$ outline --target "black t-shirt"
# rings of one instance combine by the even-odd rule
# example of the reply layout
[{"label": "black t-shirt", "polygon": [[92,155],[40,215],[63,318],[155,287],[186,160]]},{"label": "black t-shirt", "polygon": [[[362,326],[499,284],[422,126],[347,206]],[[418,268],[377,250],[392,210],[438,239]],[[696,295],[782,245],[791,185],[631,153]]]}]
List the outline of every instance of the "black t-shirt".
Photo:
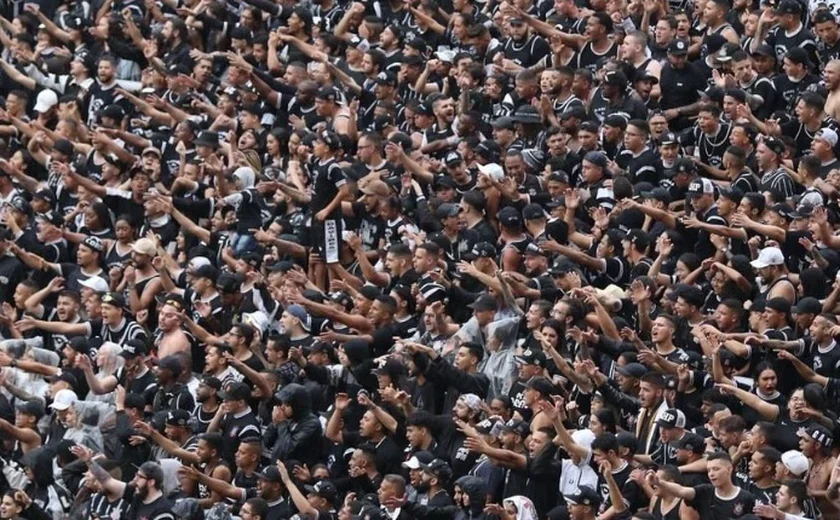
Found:
[{"label": "black t-shirt", "polygon": [[740,488],[734,497],[727,499],[722,498],[718,496],[714,487],[710,484],[706,484],[695,487],[695,498],[687,503],[699,512],[700,520],[730,520],[734,518],[739,518],[744,515],[752,513],[755,503],[755,497],[748,492]]},{"label": "black t-shirt", "polygon": [[[316,213],[328,206],[338,193],[339,189],[346,183],[346,178],[339,165],[335,160],[329,160],[325,162],[318,162],[311,165],[311,173],[314,177],[313,181],[314,189],[311,204],[312,212]],[[337,208],[335,215],[330,216],[337,216],[341,208]]]},{"label": "black t-shirt", "polygon": [[150,503],[144,504],[142,500],[136,494],[133,487],[126,487],[126,498],[130,495],[132,498],[132,503],[129,509],[127,517],[130,520],[175,520],[175,516],[171,512],[174,503],[170,500],[162,496]]},{"label": "black t-shirt", "polygon": [[[376,453],[376,467],[382,474],[399,473],[403,459],[403,451],[392,437],[387,436],[374,445]],[[369,441],[361,437],[358,432],[344,432],[343,437],[345,446],[350,447],[356,447]]]}]

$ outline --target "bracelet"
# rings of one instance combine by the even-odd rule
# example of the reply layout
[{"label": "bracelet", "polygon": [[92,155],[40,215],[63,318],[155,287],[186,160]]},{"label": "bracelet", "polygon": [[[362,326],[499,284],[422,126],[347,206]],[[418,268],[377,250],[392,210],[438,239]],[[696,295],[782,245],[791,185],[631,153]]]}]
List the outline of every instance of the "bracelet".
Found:
[{"label": "bracelet", "polygon": [[18,363],[17,359],[12,359],[10,363],[10,367],[15,368],[17,368],[18,364]]}]

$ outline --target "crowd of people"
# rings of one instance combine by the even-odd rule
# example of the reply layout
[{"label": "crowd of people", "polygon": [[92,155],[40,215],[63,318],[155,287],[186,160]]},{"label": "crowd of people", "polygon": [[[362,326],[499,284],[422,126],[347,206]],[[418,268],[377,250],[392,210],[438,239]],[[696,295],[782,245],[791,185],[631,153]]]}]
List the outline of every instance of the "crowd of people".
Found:
[{"label": "crowd of people", "polygon": [[840,3],[834,0],[109,0],[0,0],[0,519],[55,520],[468,520],[829,520],[840,516],[840,343]]}]

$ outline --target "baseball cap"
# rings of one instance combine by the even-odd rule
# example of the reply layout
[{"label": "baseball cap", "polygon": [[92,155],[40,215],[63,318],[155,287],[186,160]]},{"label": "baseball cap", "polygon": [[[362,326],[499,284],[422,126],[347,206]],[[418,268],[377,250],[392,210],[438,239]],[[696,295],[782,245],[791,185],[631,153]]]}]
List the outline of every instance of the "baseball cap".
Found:
[{"label": "baseball cap", "polygon": [[644,376],[648,372],[647,368],[643,365],[639,363],[629,363],[623,366],[616,366],[616,371],[620,374],[626,377],[632,377],[638,379]]},{"label": "baseball cap", "polygon": [[190,424],[191,414],[185,410],[175,409],[177,410],[170,410],[167,415],[165,421],[167,425],[182,427],[186,427]]},{"label": "baseball cap", "polygon": [[53,91],[49,89],[45,89],[38,93],[34,109],[36,112],[45,113],[58,104],[58,95]]},{"label": "baseball cap", "polygon": [[795,0],[782,0],[779,4],[776,10],[777,14],[793,14],[797,15],[802,13],[802,6],[799,1]]},{"label": "baseball cap", "polygon": [[34,416],[36,420],[41,418],[45,413],[44,407],[41,403],[36,400],[31,401],[16,401],[16,409],[22,413]]},{"label": "baseball cap", "polygon": [[245,383],[239,382],[233,382],[228,385],[227,389],[223,390],[219,393],[219,397],[223,400],[246,400],[250,395],[250,389]]},{"label": "baseball cap", "polygon": [[82,354],[86,355],[90,353],[91,349],[90,343],[86,336],[78,336],[70,338],[68,345],[75,351]]},{"label": "baseball cap", "polygon": [[817,299],[813,297],[805,297],[800,299],[798,303],[791,308],[791,312],[795,314],[813,314],[815,315],[821,313],[823,307]]},{"label": "baseball cap", "polygon": [[444,162],[447,167],[455,166],[463,163],[463,157],[458,153],[453,151],[447,154],[444,159]]},{"label": "baseball cap", "polygon": [[494,245],[488,242],[480,242],[473,246],[473,249],[464,257],[469,256],[469,259],[482,258],[495,258],[497,254],[496,249]]},{"label": "baseball cap", "polygon": [[440,205],[436,211],[436,216],[440,219],[457,216],[459,214],[460,210],[459,206],[455,204],[449,203],[445,203]]},{"label": "baseball cap", "polygon": [[298,319],[301,323],[301,325],[305,330],[309,330],[311,323],[311,318],[309,314],[304,307],[298,304],[293,304],[286,308],[286,312]]},{"label": "baseball cap", "polygon": [[447,482],[451,478],[452,474],[451,468],[447,462],[441,459],[436,458],[428,463],[420,464],[423,471],[431,474],[443,482]]},{"label": "baseball cap", "polygon": [[543,250],[540,246],[535,243],[531,243],[527,245],[527,246],[523,254],[526,256],[540,256],[547,257],[548,255],[547,251]]},{"label": "baseball cap", "polygon": [[309,493],[315,494],[327,500],[332,504],[336,502],[338,492],[336,486],[330,481],[323,480],[318,482],[313,486],[305,486],[306,491]]},{"label": "baseball cap", "polygon": [[501,225],[508,228],[514,228],[520,226],[522,223],[522,218],[519,212],[515,207],[507,206],[498,211],[497,218]]},{"label": "baseball cap", "polygon": [[478,297],[474,302],[467,306],[475,311],[496,311],[498,308],[498,304],[495,298],[491,295],[487,294],[483,294]]},{"label": "baseball cap", "polygon": [[751,54],[754,56],[776,57],[775,50],[771,45],[767,44],[760,44]]},{"label": "baseball cap", "polygon": [[585,485],[581,485],[571,494],[565,496],[567,503],[575,505],[582,505],[596,507],[600,505],[601,501],[601,495],[596,490],[589,486]]},{"label": "baseball cap", "polygon": [[528,348],[519,356],[515,356],[515,360],[519,363],[527,365],[534,365],[545,368],[547,362],[545,354],[541,351]]},{"label": "baseball cap", "polygon": [[221,381],[217,378],[213,376],[204,376],[199,385],[204,385],[212,388],[217,391],[221,390],[222,386]]},{"label": "baseball cap", "polygon": [[810,464],[809,459],[801,452],[797,450],[790,450],[783,453],[781,457],[781,461],[788,470],[796,476],[801,477],[809,470]]},{"label": "baseball cap", "polygon": [[91,249],[100,253],[104,251],[105,245],[103,241],[97,237],[92,236],[88,236],[81,242],[86,246]]},{"label": "baseball cap", "polygon": [[676,444],[676,448],[690,451],[696,454],[702,454],[705,450],[705,443],[703,438],[696,434],[690,432],[686,432],[681,439],[678,440]]},{"label": "baseball cap", "polygon": [[687,55],[689,47],[687,42],[683,39],[675,39],[669,44],[668,49],[668,53],[676,56],[683,55]]},{"label": "baseball cap", "polygon": [[530,203],[523,208],[522,213],[523,219],[527,221],[530,220],[537,220],[546,218],[546,214],[545,211],[541,205],[536,203]]},{"label": "baseball cap", "polygon": [[131,339],[124,344],[120,353],[120,356],[127,359],[145,355],[148,351],[148,350],[144,342],[140,339]]},{"label": "baseball cap", "polygon": [[757,259],[751,261],[750,263],[752,267],[759,269],[771,266],[780,265],[784,265],[784,257],[780,249],[775,247],[768,247],[761,250]]},{"label": "baseball cap", "polygon": [[56,200],[55,195],[52,190],[48,188],[43,189],[39,190],[33,195],[33,198],[41,199],[47,202],[52,206]]},{"label": "baseball cap", "polygon": [[209,265],[203,265],[193,270],[192,273],[193,278],[209,278],[214,284],[218,276],[218,270],[214,266],[207,264]]},{"label": "baseball cap", "polygon": [[57,392],[51,405],[50,408],[61,411],[69,408],[75,404],[78,400],[78,397],[74,391],[67,389],[62,389]]},{"label": "baseball cap", "polygon": [[416,470],[417,469],[421,469],[423,465],[430,463],[434,458],[433,454],[425,450],[421,450],[416,452],[406,461],[401,464],[404,468]]},{"label": "baseball cap", "polygon": [[515,433],[519,435],[523,438],[527,437],[530,432],[530,428],[528,422],[511,419],[508,422],[503,425],[503,430]]},{"label": "baseball cap", "polygon": [[686,418],[683,412],[677,409],[669,409],[664,411],[660,417],[656,421],[659,426],[669,428],[684,428],[686,424]]},{"label": "baseball cap", "polygon": [[833,442],[833,436],[831,432],[819,425],[814,424],[801,431],[797,434],[801,437],[806,435],[812,438],[816,442],[817,442],[826,448],[830,448]]},{"label": "baseball cap", "polygon": [[708,179],[704,178],[698,178],[691,182],[689,185],[687,192],[689,196],[699,196],[714,193],[714,186],[712,182]]},{"label": "baseball cap", "polygon": [[145,238],[140,238],[132,244],[132,250],[139,254],[150,256],[155,256],[157,249],[155,243],[151,239]]},{"label": "baseball cap", "polygon": [[515,121],[511,117],[503,116],[498,118],[492,122],[492,128],[500,130],[515,130]]},{"label": "baseball cap", "polygon": [[650,191],[644,191],[640,194],[642,198],[656,200],[668,205],[671,201],[671,197],[669,191],[665,188],[657,187]]},{"label": "baseball cap", "polygon": [[381,197],[388,197],[392,192],[388,185],[384,181],[378,180],[372,180],[359,186],[361,193],[368,195],[375,195]]},{"label": "baseball cap", "polygon": [[666,146],[670,145],[679,144],[679,140],[676,134],[672,132],[667,132],[662,135],[660,140],[660,144]]},{"label": "baseball cap", "polygon": [[460,395],[457,400],[465,404],[469,408],[473,411],[477,412],[481,410],[481,398],[475,394],[469,393]]},{"label": "baseball cap", "polygon": [[838,142],[838,134],[833,129],[829,128],[822,128],[816,134],[813,139],[820,139],[824,140],[832,147],[836,146]]},{"label": "baseball cap", "polygon": [[105,304],[120,308],[125,308],[125,301],[123,295],[119,293],[115,292],[106,292],[102,298],[102,303]]},{"label": "baseball cap", "polygon": [[622,72],[617,70],[607,72],[604,76],[604,84],[609,85],[620,87],[625,87],[629,84],[626,75]]},{"label": "baseball cap", "polygon": [[12,198],[10,203],[13,208],[18,211],[27,215],[32,215],[32,210],[31,206],[27,200],[20,196],[16,196]]},{"label": "baseball cap", "polygon": [[282,478],[278,467],[274,465],[271,465],[266,467],[260,472],[255,473],[258,478],[264,480],[277,483],[282,482]]}]

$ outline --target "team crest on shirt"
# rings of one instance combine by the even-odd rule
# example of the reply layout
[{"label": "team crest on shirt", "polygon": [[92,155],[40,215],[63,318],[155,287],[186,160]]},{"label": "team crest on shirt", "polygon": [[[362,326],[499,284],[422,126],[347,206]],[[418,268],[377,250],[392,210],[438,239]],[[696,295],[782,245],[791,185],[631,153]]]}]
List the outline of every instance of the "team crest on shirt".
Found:
[{"label": "team crest on shirt", "polygon": [[733,510],[733,516],[739,516],[743,515],[744,511],[744,507],[742,503],[738,503],[734,505]]},{"label": "team crest on shirt", "polygon": [[239,429],[238,425],[237,427],[235,427],[231,430],[230,435],[232,437],[236,437],[238,433]]}]

